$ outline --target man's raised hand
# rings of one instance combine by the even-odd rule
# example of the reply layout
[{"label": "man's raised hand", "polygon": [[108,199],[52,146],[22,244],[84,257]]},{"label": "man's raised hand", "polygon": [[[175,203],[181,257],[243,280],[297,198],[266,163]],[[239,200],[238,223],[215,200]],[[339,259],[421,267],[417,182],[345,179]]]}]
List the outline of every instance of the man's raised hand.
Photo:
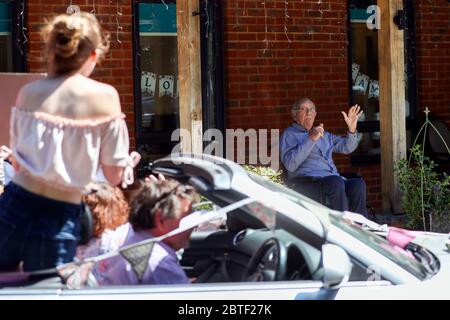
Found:
[{"label": "man's raised hand", "polygon": [[348,127],[349,132],[351,133],[355,133],[357,128],[357,123],[359,118],[363,113],[360,106],[359,105],[356,105],[352,106],[347,115],[343,110],[342,112],[345,121]]}]

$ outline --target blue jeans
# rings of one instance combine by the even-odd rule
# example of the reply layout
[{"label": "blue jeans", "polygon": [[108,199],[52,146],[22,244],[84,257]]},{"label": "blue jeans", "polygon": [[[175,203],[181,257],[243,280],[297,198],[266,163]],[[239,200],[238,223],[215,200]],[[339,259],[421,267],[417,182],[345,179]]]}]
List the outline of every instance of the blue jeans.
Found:
[{"label": "blue jeans", "polygon": [[0,198],[0,271],[7,271],[16,267],[22,262],[24,271],[44,270],[72,261],[75,255],[80,231],[80,224],[81,204],[79,205],[53,200],[27,191],[21,187],[11,182]]}]

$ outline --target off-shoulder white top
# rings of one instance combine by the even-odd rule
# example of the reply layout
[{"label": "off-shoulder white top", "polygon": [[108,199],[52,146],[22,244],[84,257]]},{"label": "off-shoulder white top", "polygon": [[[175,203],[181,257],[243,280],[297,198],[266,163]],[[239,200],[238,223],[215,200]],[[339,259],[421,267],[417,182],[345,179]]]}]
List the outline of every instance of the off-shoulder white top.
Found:
[{"label": "off-shoulder white top", "polygon": [[18,163],[21,171],[45,182],[64,189],[75,190],[81,190],[96,177],[100,165],[126,167],[132,165],[129,154],[129,135],[125,120],[125,115],[88,120],[75,120],[40,112],[33,112],[13,107],[11,115],[10,136],[10,144],[14,157]]}]

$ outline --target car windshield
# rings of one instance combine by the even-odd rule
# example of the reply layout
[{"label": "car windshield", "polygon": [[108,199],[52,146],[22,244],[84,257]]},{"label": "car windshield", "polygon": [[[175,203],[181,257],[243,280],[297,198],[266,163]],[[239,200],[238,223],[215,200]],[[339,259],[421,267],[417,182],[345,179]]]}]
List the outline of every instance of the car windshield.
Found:
[{"label": "car windshield", "polygon": [[[396,249],[387,242],[388,241],[376,234],[351,224],[341,217],[328,213],[328,218],[332,224],[345,232],[358,239],[368,246],[381,254],[412,274],[421,279],[425,279],[427,275],[420,263],[400,250]],[[294,191],[274,182],[251,173],[249,173],[250,178],[254,181],[272,191],[308,209],[313,205],[321,209],[325,208],[324,206]]]},{"label": "car windshield", "polygon": [[357,225],[352,224],[341,217],[331,214],[330,217],[332,224],[361,241],[371,248],[375,250],[415,276],[422,280],[426,279],[428,276],[424,269],[418,261],[408,255],[401,249],[397,249],[390,245],[386,239],[372,232],[363,229]]}]

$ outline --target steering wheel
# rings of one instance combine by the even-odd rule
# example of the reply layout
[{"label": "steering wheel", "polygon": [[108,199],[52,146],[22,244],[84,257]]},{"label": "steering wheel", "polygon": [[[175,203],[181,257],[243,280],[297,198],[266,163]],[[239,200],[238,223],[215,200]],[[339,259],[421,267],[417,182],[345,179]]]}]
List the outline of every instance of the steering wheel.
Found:
[{"label": "steering wheel", "polygon": [[264,242],[252,256],[243,274],[242,281],[280,281],[286,279],[287,261],[287,251],[285,246],[282,242],[275,238],[270,238]]}]

